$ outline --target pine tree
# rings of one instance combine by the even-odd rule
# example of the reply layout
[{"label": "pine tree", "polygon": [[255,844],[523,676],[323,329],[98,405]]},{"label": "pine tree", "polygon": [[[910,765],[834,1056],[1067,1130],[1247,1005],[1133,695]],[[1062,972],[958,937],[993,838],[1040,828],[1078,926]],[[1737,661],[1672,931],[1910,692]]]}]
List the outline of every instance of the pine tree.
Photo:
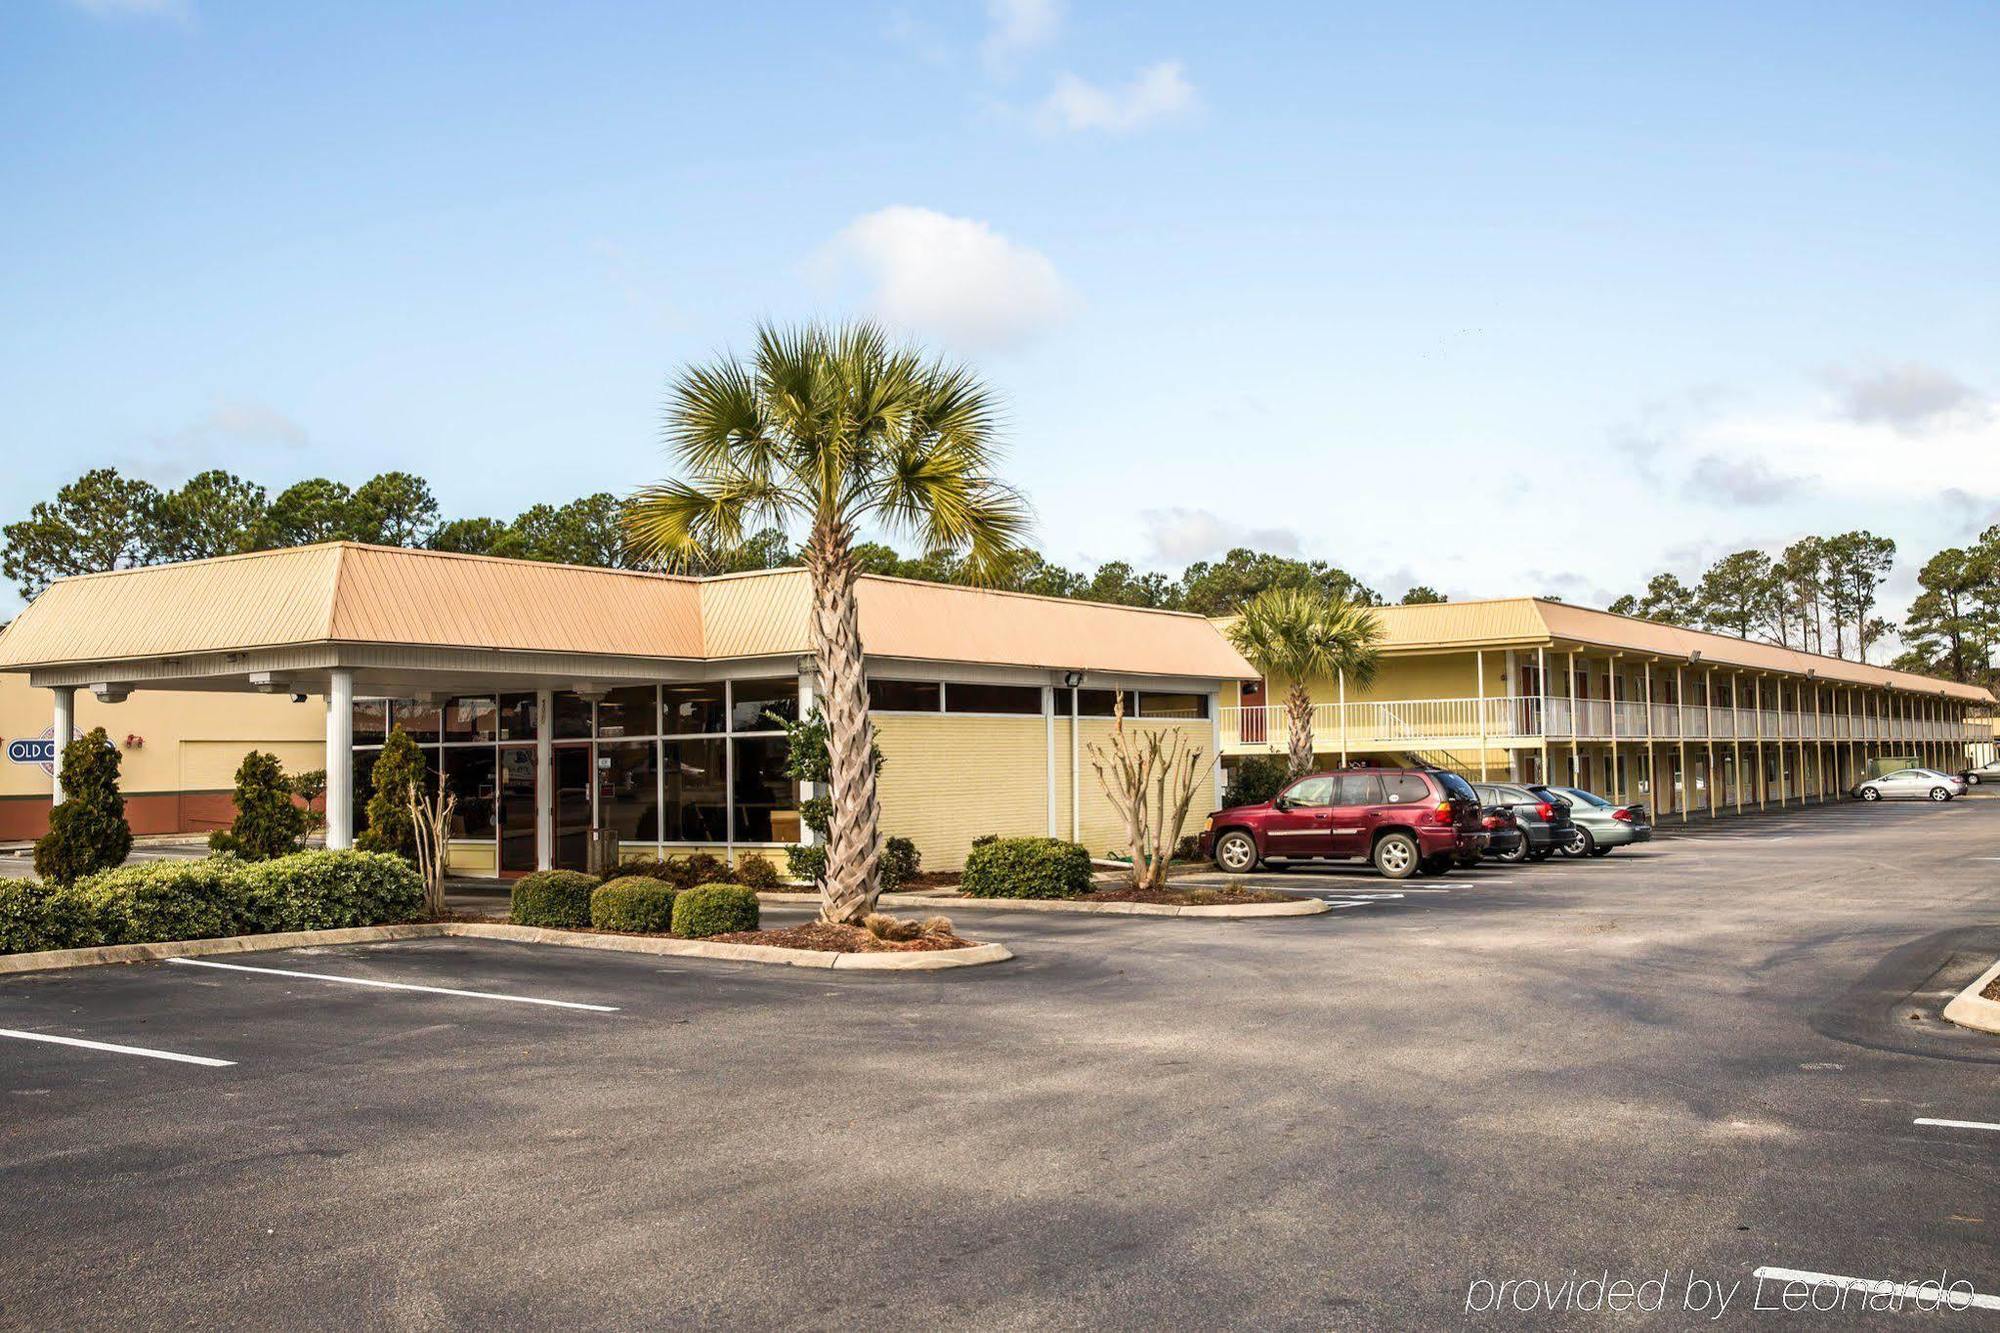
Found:
[{"label": "pine tree", "polygon": [[210,849],[255,861],[267,860],[301,850],[308,825],[308,812],[294,801],[295,785],[285,776],[280,761],[271,754],[253,751],[247,754],[236,772],[233,798],[237,813],[230,829],[210,835]]}]

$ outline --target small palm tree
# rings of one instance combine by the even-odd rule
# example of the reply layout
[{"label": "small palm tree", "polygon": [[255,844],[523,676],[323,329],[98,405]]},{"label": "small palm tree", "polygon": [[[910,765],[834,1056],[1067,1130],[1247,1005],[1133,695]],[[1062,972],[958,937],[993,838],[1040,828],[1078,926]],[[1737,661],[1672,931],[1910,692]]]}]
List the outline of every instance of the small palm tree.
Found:
[{"label": "small palm tree", "polygon": [[1283,677],[1291,683],[1286,702],[1289,725],[1289,776],[1297,777],[1311,769],[1314,751],[1312,729],[1313,704],[1308,681],[1342,675],[1360,685],[1372,680],[1379,658],[1380,622],[1369,607],[1315,588],[1281,587],[1264,590],[1244,605],[1240,619],[1229,629],[1229,637],[1244,656],[1268,677]]},{"label": "small palm tree", "polygon": [[761,527],[793,525],[806,531],[801,553],[812,587],[811,633],[828,732],[830,812],[821,919],[857,923],[873,910],[879,889],[879,812],[855,585],[857,532],[863,524],[914,537],[933,555],[962,555],[974,572],[1007,560],[1026,531],[1029,511],[1018,493],[991,474],[997,460],[995,403],[971,371],[895,345],[878,325],[858,323],[836,327],[758,328],[755,352],[747,363],[732,356],[684,370],[671,388],[665,430],[680,476],[639,492],[627,512],[626,527],[638,555],[682,568],[736,548]]}]

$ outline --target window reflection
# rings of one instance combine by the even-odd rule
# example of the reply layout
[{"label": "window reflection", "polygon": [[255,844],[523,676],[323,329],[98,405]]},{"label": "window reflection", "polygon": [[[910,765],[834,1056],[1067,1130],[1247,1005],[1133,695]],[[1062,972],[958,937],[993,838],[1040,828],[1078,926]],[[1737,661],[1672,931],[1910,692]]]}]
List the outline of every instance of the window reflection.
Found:
[{"label": "window reflection", "polygon": [[663,772],[665,791],[664,821],[665,839],[669,841],[726,842],[727,796],[724,741],[718,738],[669,741],[663,743]]}]

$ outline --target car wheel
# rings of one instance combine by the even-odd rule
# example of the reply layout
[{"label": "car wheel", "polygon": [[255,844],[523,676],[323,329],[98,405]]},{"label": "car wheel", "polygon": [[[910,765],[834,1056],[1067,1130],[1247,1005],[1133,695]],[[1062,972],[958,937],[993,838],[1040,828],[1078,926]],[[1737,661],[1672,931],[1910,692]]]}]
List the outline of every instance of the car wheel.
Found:
[{"label": "car wheel", "polygon": [[1945,787],[1934,787],[1929,794],[1929,799],[1934,802],[1944,802],[1952,799],[1952,793]]},{"label": "car wheel", "polygon": [[1589,851],[1589,856],[1600,858],[1610,855],[1615,849],[1608,846],[1592,846]]},{"label": "car wheel", "polygon": [[1420,859],[1419,848],[1414,838],[1404,833],[1388,833],[1376,844],[1372,860],[1378,872],[1387,878],[1399,880],[1408,878],[1417,872]]},{"label": "car wheel", "polygon": [[1528,861],[1539,863],[1547,860],[1554,854],[1554,848],[1531,851],[1527,856]]},{"label": "car wheel", "polygon": [[1860,797],[1865,801],[1878,801],[1882,799],[1880,790],[1878,788],[1868,787],[1861,790]]},{"label": "car wheel", "polygon": [[1492,853],[1493,858],[1505,864],[1520,864],[1528,858],[1528,848],[1525,838],[1521,838],[1506,849]]},{"label": "car wheel", "polygon": [[1237,874],[1248,873],[1255,869],[1258,861],[1256,845],[1250,835],[1240,830],[1234,830],[1224,834],[1216,843],[1213,860],[1217,868],[1225,873]]},{"label": "car wheel", "polygon": [[1588,830],[1580,826],[1574,826],[1567,840],[1559,847],[1565,857],[1578,858],[1590,854],[1595,846],[1594,840]]},{"label": "car wheel", "polygon": [[1968,773],[1965,778],[1968,786],[1976,786],[1982,781],[1981,777],[1975,773]]}]

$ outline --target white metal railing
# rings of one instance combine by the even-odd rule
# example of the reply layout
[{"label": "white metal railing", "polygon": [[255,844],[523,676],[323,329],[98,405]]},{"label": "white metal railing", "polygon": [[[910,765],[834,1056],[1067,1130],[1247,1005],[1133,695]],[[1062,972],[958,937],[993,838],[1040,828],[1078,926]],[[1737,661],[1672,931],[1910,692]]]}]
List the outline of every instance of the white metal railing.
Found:
[{"label": "white metal railing", "polygon": [[[1544,740],[1659,740],[1992,741],[1992,723],[1971,719],[1961,722],[1901,719],[1857,713],[1796,714],[1788,710],[1635,701],[1527,696],[1314,704],[1311,715],[1315,750],[1328,754],[1344,744],[1356,748],[1395,746],[1416,749],[1475,746],[1483,740],[1495,748]],[[1221,707],[1218,720],[1224,749],[1286,751],[1289,741],[1288,709],[1277,705]]]}]

